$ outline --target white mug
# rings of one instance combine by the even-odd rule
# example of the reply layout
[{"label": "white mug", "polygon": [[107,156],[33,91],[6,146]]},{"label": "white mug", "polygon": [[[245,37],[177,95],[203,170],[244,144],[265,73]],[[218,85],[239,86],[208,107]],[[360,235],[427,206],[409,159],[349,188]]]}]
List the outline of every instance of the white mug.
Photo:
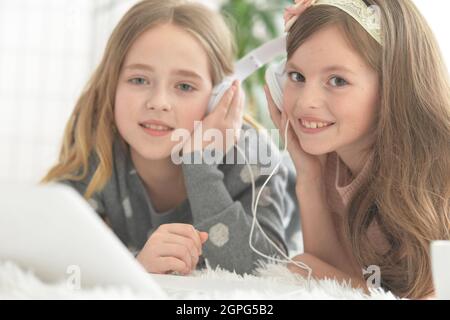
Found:
[{"label": "white mug", "polygon": [[441,299],[450,300],[450,241],[433,241],[431,245],[432,271],[434,284],[436,292],[436,298]]}]

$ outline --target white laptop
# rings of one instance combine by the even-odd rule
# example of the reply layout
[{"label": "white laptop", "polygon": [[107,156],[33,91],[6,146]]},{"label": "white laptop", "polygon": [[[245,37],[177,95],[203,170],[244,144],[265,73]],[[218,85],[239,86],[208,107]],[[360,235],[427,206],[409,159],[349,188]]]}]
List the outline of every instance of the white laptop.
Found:
[{"label": "white laptop", "polygon": [[77,192],[68,187],[61,185],[44,186],[0,185],[0,261],[12,261],[21,267],[34,273],[43,281],[48,282],[69,281],[71,276],[79,276],[79,283],[83,289],[98,285],[127,287],[156,299],[166,298],[165,293],[145,271],[133,256]]},{"label": "white laptop", "polygon": [[[75,276],[79,276],[80,288],[91,288],[95,286],[107,286],[126,287],[144,294],[150,298],[161,299],[167,298],[167,293],[178,292],[202,293],[215,290],[230,292],[242,287],[242,282],[237,280],[215,279],[148,274],[128,250],[78,193],[69,187],[61,185],[37,186],[11,185],[0,185],[0,262],[12,261],[24,269],[32,271],[38,278],[47,283],[69,281]],[[259,284],[247,286],[246,289],[261,289]]]}]

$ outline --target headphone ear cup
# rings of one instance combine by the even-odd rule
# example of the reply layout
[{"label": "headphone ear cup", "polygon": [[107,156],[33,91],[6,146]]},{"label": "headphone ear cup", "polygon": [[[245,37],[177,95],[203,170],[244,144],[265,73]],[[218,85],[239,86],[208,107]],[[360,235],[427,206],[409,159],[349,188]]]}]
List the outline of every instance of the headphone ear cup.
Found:
[{"label": "headphone ear cup", "polygon": [[285,69],[286,59],[280,61],[282,62],[271,64],[267,69],[265,75],[266,82],[273,100],[280,111],[284,110],[283,109],[283,90],[287,77],[285,73]]},{"label": "headphone ear cup", "polygon": [[232,85],[232,81],[230,79],[226,79],[218,85],[214,87],[208,104],[207,113],[205,114],[209,114],[216,108],[219,103],[221,99],[226,92],[231,86]]}]

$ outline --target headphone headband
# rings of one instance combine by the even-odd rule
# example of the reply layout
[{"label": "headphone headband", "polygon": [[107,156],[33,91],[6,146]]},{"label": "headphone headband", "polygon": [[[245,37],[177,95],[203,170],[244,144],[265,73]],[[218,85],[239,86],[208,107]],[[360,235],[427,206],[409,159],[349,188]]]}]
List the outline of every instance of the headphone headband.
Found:
[{"label": "headphone headband", "polygon": [[207,113],[210,113],[219,102],[226,91],[230,88],[232,81],[236,79],[242,81],[246,80],[251,75],[263,66],[267,64],[280,55],[285,54],[286,50],[286,36],[284,35],[265,43],[242,58],[235,64],[235,72],[233,76],[228,77],[221,83],[214,88],[209,101]]},{"label": "headphone headband", "polygon": [[252,51],[248,54],[239,60],[236,64],[236,69],[234,78],[243,81],[260,68],[273,60],[280,55],[285,54],[286,50],[286,36],[284,35],[269,41],[262,45],[258,48]]}]

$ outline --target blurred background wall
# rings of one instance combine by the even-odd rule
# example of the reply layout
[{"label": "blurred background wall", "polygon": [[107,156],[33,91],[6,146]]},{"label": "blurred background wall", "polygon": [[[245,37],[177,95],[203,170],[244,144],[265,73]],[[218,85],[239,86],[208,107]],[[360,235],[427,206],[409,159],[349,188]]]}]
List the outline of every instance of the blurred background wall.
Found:
[{"label": "blurred background wall", "polygon": [[[24,182],[29,183],[38,182],[48,169],[56,160],[65,124],[84,85],[101,57],[109,35],[113,28],[120,18],[137,0],[0,0],[0,183]],[[224,11],[235,20],[234,29],[238,36],[239,56],[243,55],[263,42],[281,33],[282,23],[281,13],[283,7],[290,1],[252,0],[205,0],[201,2],[215,9]],[[415,0],[435,32],[445,56],[447,63],[450,63],[450,46],[447,33],[450,28],[450,20],[446,15],[450,6],[450,2],[439,0]],[[262,71],[245,84],[250,98],[250,111],[263,123],[270,126],[261,87]]]}]

